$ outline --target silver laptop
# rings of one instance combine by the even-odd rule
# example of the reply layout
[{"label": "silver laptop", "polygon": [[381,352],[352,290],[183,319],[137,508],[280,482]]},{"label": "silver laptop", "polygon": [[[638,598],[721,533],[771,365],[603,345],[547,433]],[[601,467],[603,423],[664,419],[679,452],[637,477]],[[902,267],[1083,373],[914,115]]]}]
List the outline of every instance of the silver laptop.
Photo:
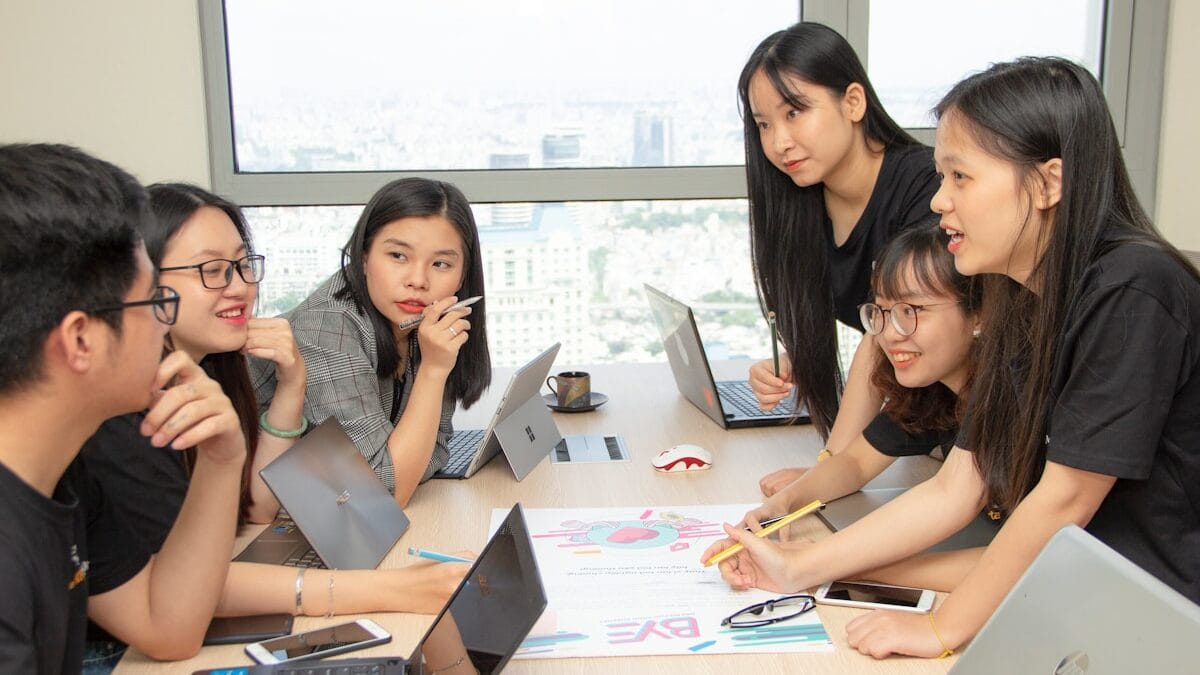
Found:
[{"label": "silver laptop", "polygon": [[805,409],[795,412],[791,401],[782,402],[771,411],[762,411],[747,380],[715,381],[711,371],[691,308],[683,303],[647,284],[644,288],[656,323],[661,333],[664,346],[679,391],[693,404],[724,428],[737,428],[767,426],[810,421]]},{"label": "silver laptop", "polygon": [[952,673],[968,674],[1015,673],[1034,675],[1073,675],[1115,673],[1197,673],[1200,669],[1194,645],[1200,634],[1200,607],[1075,525],[1068,525],[1055,534],[1029,567],[955,664]]},{"label": "silver laptop", "polygon": [[345,569],[374,569],[409,526],[409,520],[336,419],[330,416],[259,472],[288,515],[275,521],[236,557],[236,561]]},{"label": "silver laptop", "polygon": [[[844,529],[868,514],[905,492],[907,488],[880,488],[861,490],[832,501],[816,514],[834,532]],[[984,546],[988,545],[1000,528],[1000,524],[987,518],[985,514],[981,513],[957,533],[924,551],[926,552],[949,551]]]},{"label": "silver laptop", "polygon": [[468,478],[499,453],[503,452],[517,480],[522,480],[543,458],[547,457],[562,438],[539,392],[560,348],[560,343],[556,343],[515,372],[486,429],[454,431],[448,443],[451,455],[446,467],[434,474],[433,478]]}]

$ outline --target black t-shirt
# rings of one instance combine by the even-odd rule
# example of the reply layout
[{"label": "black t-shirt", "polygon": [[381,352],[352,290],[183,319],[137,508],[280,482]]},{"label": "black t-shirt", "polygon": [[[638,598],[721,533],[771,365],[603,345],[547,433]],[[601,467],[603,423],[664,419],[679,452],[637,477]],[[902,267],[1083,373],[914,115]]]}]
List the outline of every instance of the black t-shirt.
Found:
[{"label": "black t-shirt", "polygon": [[140,547],[138,540],[122,525],[103,493],[78,460],[69,465],[51,500],[46,498],[0,464],[0,653],[0,669],[7,673],[77,673],[81,670],[88,595],[113,590],[132,578],[147,564],[149,557]]},{"label": "black t-shirt", "polygon": [[138,431],[144,417],[141,413],[125,415],[107,420],[82,448],[81,455],[89,471],[102,486],[117,510],[145,544],[150,551],[158,551],[169,533],[183,504],[189,484],[189,477],[182,453],[170,448],[156,448]]},{"label": "black t-shirt", "polygon": [[916,434],[905,432],[888,414],[880,412],[863,431],[863,436],[876,450],[885,455],[895,457],[925,455],[933,453],[936,449],[941,448],[943,457],[953,445],[957,430],[939,431],[929,431]]},{"label": "black t-shirt", "polygon": [[938,218],[931,210],[930,202],[939,187],[932,156],[932,148],[922,145],[889,148],[885,153],[880,171],[867,206],[846,241],[840,246],[834,246],[832,223],[826,216],[826,237],[829,260],[830,286],[832,290],[835,318],[855,329],[862,330],[857,307],[871,299],[870,280],[873,265],[879,251],[897,233],[907,227],[920,223],[934,224]]},{"label": "black t-shirt", "polygon": [[[1100,257],[1084,272],[1080,296],[1069,313],[1051,379],[1046,460],[1083,470],[1114,476],[1118,479],[1085,529],[1108,545],[1194,601],[1200,603],[1200,285],[1166,253],[1144,245],[1120,244]],[[966,448],[965,432],[958,438],[958,446]]]}]

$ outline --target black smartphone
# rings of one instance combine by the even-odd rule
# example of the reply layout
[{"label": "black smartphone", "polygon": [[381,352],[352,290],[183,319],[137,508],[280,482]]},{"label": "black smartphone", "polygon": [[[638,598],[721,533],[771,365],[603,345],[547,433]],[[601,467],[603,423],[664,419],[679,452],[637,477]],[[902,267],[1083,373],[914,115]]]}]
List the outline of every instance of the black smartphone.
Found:
[{"label": "black smartphone", "polygon": [[237,617],[215,617],[210,623],[203,642],[204,645],[236,644],[255,642],[291,634],[294,616],[287,614],[268,614],[264,615]]}]

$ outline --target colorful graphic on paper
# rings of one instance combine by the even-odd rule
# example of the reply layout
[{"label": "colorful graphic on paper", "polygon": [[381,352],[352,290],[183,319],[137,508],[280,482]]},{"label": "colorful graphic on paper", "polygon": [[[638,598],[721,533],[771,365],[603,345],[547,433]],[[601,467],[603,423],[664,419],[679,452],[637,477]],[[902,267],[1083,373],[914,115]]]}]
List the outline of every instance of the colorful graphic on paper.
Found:
[{"label": "colorful graphic on paper", "polygon": [[[525,509],[525,515],[550,605],[522,645],[515,658],[542,658],[766,652],[807,652],[832,650],[832,645],[816,610],[771,626],[748,629],[723,629],[721,619],[747,606],[776,596],[764,591],[735,592],[722,580],[716,567],[704,568],[699,557],[712,542],[725,536],[720,524],[735,521],[758,504],[622,508]],[[494,510],[491,527],[497,528],[508,510]]]},{"label": "colorful graphic on paper", "polygon": [[667,547],[673,552],[689,549],[693,540],[702,539],[708,541],[723,536],[720,523],[686,517],[671,511],[661,513],[655,518],[655,509],[646,509],[636,519],[587,521],[569,520],[562,522],[560,528],[546,533],[532,535],[534,539],[560,539],[559,548],[582,548],[575,553],[599,553],[600,549],[633,550]]}]

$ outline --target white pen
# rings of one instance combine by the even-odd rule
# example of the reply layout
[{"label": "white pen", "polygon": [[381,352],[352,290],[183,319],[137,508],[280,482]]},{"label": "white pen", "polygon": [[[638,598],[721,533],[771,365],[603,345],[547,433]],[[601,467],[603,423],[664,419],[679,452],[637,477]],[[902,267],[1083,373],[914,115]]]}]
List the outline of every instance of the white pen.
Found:
[{"label": "white pen", "polygon": [[[442,312],[439,318],[449,312],[469,306],[480,300],[484,296],[473,296],[455,303]],[[417,325],[423,321],[423,316],[414,317],[398,324],[397,329],[404,330]]]}]

